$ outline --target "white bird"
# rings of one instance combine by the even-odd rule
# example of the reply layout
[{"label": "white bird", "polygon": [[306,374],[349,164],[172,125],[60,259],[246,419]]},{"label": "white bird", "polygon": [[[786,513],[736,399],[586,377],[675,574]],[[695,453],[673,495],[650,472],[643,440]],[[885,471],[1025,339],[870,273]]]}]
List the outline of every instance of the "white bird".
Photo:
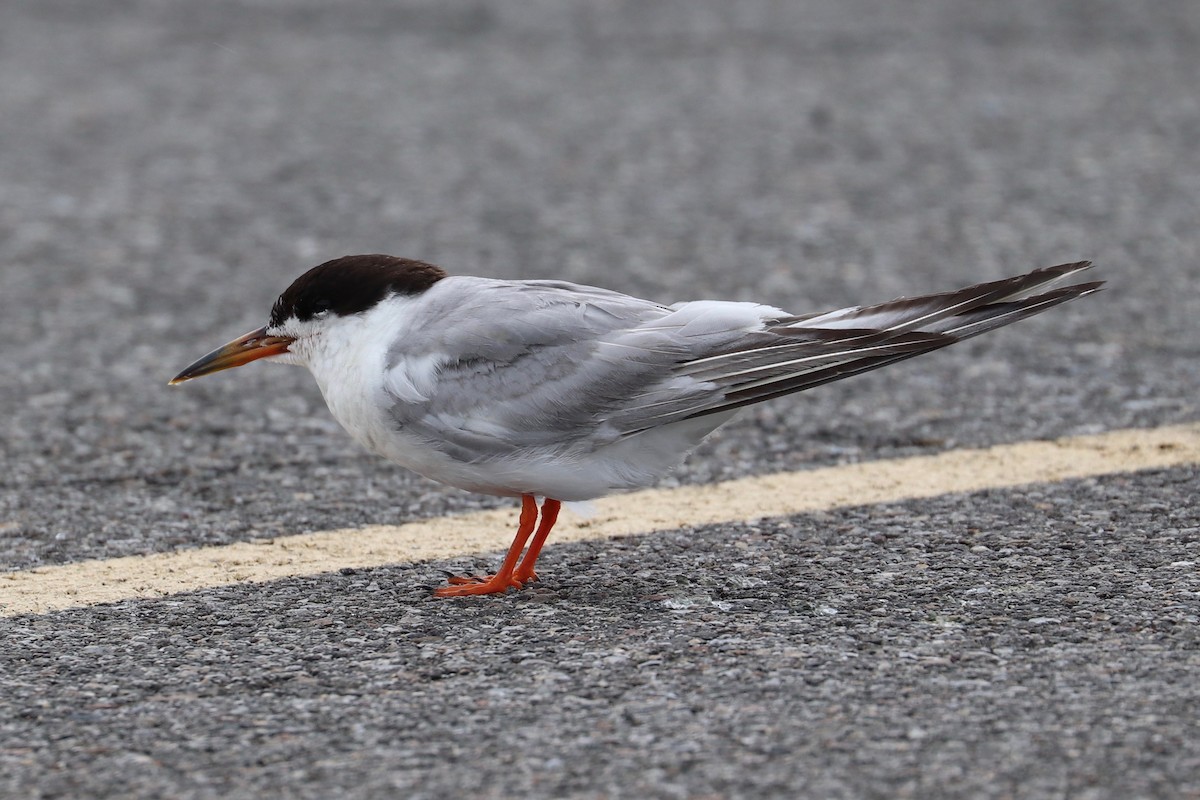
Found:
[{"label": "white bird", "polygon": [[[298,277],[275,302],[268,324],[202,357],[170,381],[174,384],[260,359],[306,366],[314,376],[333,416],[364,448],[426,477],[469,491],[522,498],[519,529],[499,572],[486,578],[454,577],[438,596],[499,593],[536,579],[534,564],[563,503],[651,485],[743,406],[814,387],[949,345],[1098,290],[1100,282],[1051,287],[1091,266],[1088,262],[1065,264],[955,291],[799,316],[765,304],[708,300],[666,305],[599,288],[552,280],[513,281],[449,276],[435,265],[386,255],[355,255],[323,263]],[[545,498],[538,524],[537,496]]]}]

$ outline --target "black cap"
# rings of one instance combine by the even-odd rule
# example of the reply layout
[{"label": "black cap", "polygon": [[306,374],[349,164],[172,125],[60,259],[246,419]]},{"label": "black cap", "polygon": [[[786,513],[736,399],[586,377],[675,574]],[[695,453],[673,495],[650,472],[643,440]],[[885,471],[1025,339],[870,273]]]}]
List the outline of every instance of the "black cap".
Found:
[{"label": "black cap", "polygon": [[347,256],[326,262],[307,271],[293,282],[280,296],[272,308],[270,326],[278,326],[291,317],[306,321],[325,311],[345,316],[365,311],[392,294],[418,295],[447,275],[440,267],[419,261],[381,254]]}]

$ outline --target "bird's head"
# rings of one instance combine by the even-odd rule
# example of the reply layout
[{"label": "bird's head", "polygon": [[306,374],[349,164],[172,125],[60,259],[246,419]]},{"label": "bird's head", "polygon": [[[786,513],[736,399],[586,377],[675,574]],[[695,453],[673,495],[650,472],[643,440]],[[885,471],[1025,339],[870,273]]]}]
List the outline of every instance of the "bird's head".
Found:
[{"label": "bird's head", "polygon": [[386,298],[396,294],[413,295],[422,293],[446,275],[440,268],[423,262],[386,255],[374,254],[347,256],[324,263],[309,270],[294,281],[279,297],[273,307],[267,324],[232,341],[198,359],[170,381],[171,385],[266,358],[287,363],[304,363],[306,355],[324,334],[345,321],[366,313]]}]

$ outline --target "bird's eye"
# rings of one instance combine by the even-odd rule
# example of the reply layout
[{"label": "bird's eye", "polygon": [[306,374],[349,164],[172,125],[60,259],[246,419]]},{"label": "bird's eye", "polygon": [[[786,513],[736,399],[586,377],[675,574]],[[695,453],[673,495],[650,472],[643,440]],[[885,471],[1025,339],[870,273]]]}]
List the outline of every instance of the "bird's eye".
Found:
[{"label": "bird's eye", "polygon": [[330,300],[326,298],[320,298],[313,302],[311,307],[313,315],[325,315],[331,310],[332,304]]}]

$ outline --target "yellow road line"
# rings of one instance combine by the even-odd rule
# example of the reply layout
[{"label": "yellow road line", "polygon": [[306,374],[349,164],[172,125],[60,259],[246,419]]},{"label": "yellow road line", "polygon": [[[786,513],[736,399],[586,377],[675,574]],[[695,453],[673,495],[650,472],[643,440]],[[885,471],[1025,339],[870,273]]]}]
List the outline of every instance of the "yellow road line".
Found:
[{"label": "yellow road line", "polygon": [[[871,504],[1200,463],[1200,423],[1153,429],[1120,430],[1097,435],[1022,443],[740,479],[713,485],[650,490],[598,500],[596,516],[582,521],[562,520],[551,542],[571,542]],[[262,582],[339,570],[452,557],[507,548],[515,521],[515,511],[503,510],[433,519],[401,525],[335,530],[177,552],[79,562],[0,575],[0,616],[45,612],[136,598],[152,598],[225,585]]]}]

